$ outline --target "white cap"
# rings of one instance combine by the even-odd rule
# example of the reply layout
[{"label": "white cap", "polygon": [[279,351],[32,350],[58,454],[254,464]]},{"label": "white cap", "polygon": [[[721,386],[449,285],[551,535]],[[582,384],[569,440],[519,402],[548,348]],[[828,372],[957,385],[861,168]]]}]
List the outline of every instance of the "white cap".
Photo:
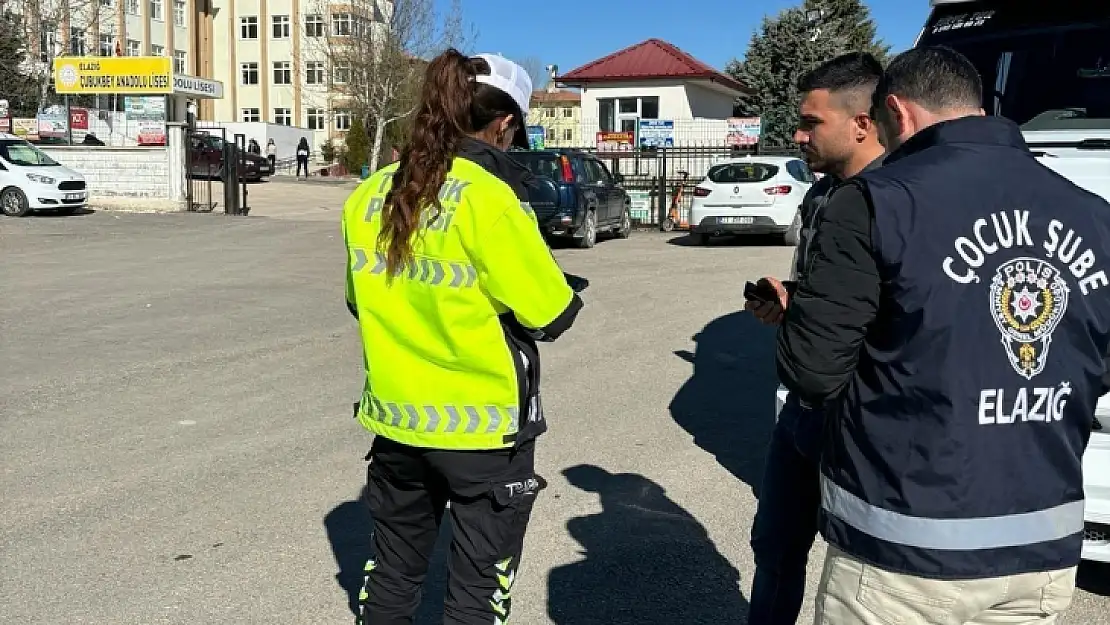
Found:
[{"label": "white cap", "polygon": [[[528,114],[532,90],[532,82],[527,72],[519,65],[499,55],[485,54],[477,54],[476,57],[484,59],[490,66],[490,75],[476,75],[476,81],[492,86],[510,95],[519,107],[522,117]],[[525,119],[519,120],[521,126],[525,125]]]}]

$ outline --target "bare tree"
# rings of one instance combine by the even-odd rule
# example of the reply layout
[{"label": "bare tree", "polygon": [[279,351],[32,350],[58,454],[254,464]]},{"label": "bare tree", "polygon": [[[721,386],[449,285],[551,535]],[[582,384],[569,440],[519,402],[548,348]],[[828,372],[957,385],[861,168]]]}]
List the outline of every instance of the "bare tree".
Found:
[{"label": "bare tree", "polygon": [[542,62],[536,55],[523,58],[518,64],[527,72],[532,82],[533,90],[539,90],[545,88],[549,80],[549,75]]},{"label": "bare tree", "polygon": [[0,11],[12,14],[10,24],[17,30],[20,41],[19,50],[22,62],[15,66],[0,62],[0,84],[7,84],[17,76],[23,81],[32,81],[37,87],[35,110],[51,104],[54,99],[52,77],[53,60],[60,56],[94,55],[100,34],[114,34],[116,28],[111,7],[105,7],[97,0],[0,0]]},{"label": "bare tree", "polygon": [[330,100],[335,107],[346,108],[365,122],[363,126],[372,136],[367,157],[372,171],[377,169],[387,127],[412,114],[427,62],[447,47],[462,47],[471,39],[465,34],[459,0],[454,0],[442,16],[437,15],[435,0],[346,0],[340,5],[333,5],[334,0],[319,0],[318,13],[325,17],[330,36],[309,39],[323,44],[321,52],[332,70]]}]

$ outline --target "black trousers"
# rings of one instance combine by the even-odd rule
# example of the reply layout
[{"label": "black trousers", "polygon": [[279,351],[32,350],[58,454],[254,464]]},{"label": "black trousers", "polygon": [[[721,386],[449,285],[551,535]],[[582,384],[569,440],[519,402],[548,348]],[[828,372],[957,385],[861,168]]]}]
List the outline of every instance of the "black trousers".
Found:
[{"label": "black trousers", "polygon": [[296,176],[300,176],[303,167],[305,177],[308,177],[309,173],[308,168],[308,158],[299,156],[296,159],[297,167],[296,172]]},{"label": "black trousers", "polygon": [[421,600],[423,583],[444,514],[449,514],[453,532],[448,564],[449,578],[444,610],[444,625],[486,625],[507,623],[511,604],[510,595],[520,560],[526,527],[538,492],[546,485],[534,471],[534,440],[514,449],[471,452],[414,448],[377,436],[371,449],[367,493],[373,521],[373,555],[366,566],[365,584],[360,597],[360,625],[410,625]]}]

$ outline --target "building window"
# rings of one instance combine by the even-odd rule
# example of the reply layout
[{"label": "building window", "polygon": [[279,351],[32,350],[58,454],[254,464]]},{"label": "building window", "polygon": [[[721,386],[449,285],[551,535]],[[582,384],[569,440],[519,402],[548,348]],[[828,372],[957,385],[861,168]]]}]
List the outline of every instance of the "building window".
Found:
[{"label": "building window", "polygon": [[654,96],[640,98],[640,117],[644,119],[658,119],[659,113],[659,98],[655,96]]},{"label": "building window", "polygon": [[243,40],[251,40],[258,39],[259,34],[258,29],[258,16],[247,16],[240,18],[240,38]]},{"label": "building window", "polygon": [[545,117],[550,118],[554,118],[555,116],[555,109],[553,108],[545,108],[544,111]]},{"label": "building window", "polygon": [[112,56],[114,53],[114,38],[110,35],[100,35],[99,40],[99,46],[98,51],[100,56]]},{"label": "building window", "polygon": [[84,30],[79,28],[70,28],[70,54],[77,56],[84,56],[87,54],[86,39],[86,34]]},{"label": "building window", "polygon": [[131,39],[126,39],[126,50],[125,55],[133,57],[141,55],[141,45],[139,41]]},{"label": "building window", "polygon": [[572,118],[573,116],[573,109],[569,107],[565,107],[564,109],[563,107],[563,117],[566,118]]},{"label": "building window", "polygon": [[241,121],[246,122],[258,122],[261,120],[260,111],[258,108],[243,108],[241,111]]},{"label": "building window", "polygon": [[111,7],[113,4],[112,0],[99,0],[99,2],[100,6],[107,7]]},{"label": "building window", "polygon": [[272,18],[272,35],[274,39],[286,39],[291,37],[291,28],[290,17],[287,15],[274,15]]},{"label": "building window", "polygon": [[553,128],[546,128],[546,141],[555,141],[556,137],[556,130]]},{"label": "building window", "polygon": [[351,64],[348,62],[341,61],[336,63],[333,69],[333,82],[337,84],[346,84],[350,82],[351,70]]},{"label": "building window", "polygon": [[306,36],[316,38],[324,36],[325,24],[323,16],[318,14],[305,15],[305,30]]},{"label": "building window", "polygon": [[188,74],[187,63],[187,52],[175,49],[174,54],[173,63],[174,73],[179,74]]},{"label": "building window", "polygon": [[634,114],[638,113],[638,103],[637,98],[621,98],[618,100],[619,104],[619,113],[624,114]]},{"label": "building window", "polygon": [[279,125],[292,126],[292,116],[290,108],[274,108],[274,123]]},{"label": "building window", "polygon": [[133,15],[140,15],[140,0],[126,0],[125,9],[126,12]]},{"label": "building window", "polygon": [[152,56],[165,56],[165,50],[164,46],[155,44],[151,44],[150,48]]},{"label": "building window", "polygon": [[288,85],[292,84],[292,72],[290,62],[286,61],[273,62],[273,83],[276,85]]},{"label": "building window", "polygon": [[57,42],[56,25],[49,22],[43,22],[41,26],[40,37],[40,58],[43,63],[50,63],[56,51],[55,46]]},{"label": "building window", "polygon": [[572,129],[563,129],[563,140],[568,142],[573,140],[573,133]]},{"label": "building window", "polygon": [[348,13],[337,13],[332,15],[332,34],[335,36],[351,36],[353,29],[353,16]]},{"label": "building window", "polygon": [[255,85],[259,84],[259,71],[257,62],[248,62],[244,63],[241,63],[241,80],[243,85]]},{"label": "building window", "polygon": [[318,108],[307,108],[307,127],[311,130],[322,130],[325,128],[325,124],[324,120],[325,118],[323,109]]},{"label": "building window", "polygon": [[615,103],[613,99],[608,98],[598,100],[598,114],[599,130],[605,132],[610,132],[614,130],[615,124]]},{"label": "building window", "polygon": [[149,8],[150,14],[150,18],[157,21],[164,21],[163,6],[163,0],[150,0]]},{"label": "building window", "polygon": [[319,61],[311,61],[306,64],[306,84],[315,85],[324,84],[324,63]]},{"label": "building window", "polygon": [[187,13],[186,15],[187,7],[186,0],[174,0],[173,6],[174,18],[174,22],[175,26],[183,28],[187,26]]},{"label": "building window", "polygon": [[341,131],[346,131],[350,129],[351,125],[351,115],[349,111],[341,109],[336,109],[334,113],[335,129]]}]

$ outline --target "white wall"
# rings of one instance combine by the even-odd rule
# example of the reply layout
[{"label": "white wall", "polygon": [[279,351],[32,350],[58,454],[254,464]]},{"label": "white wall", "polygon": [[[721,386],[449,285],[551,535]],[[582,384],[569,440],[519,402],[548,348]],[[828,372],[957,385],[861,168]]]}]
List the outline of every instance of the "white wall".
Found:
[{"label": "white wall", "polygon": [[587,119],[597,119],[599,115],[598,106],[598,99],[612,98],[654,96],[659,96],[659,119],[692,119],[690,107],[685,89],[682,82],[650,81],[606,83],[602,85],[585,86],[582,90],[582,118]]},{"label": "white wall", "polygon": [[122,147],[38,146],[60,163],[80,173],[85,177],[90,198],[103,197],[118,197],[171,199],[170,169],[168,150],[164,147]]},{"label": "white wall", "polygon": [[698,83],[689,83],[684,86],[693,118],[699,119],[726,119],[732,116],[736,95],[731,93],[724,93],[720,90],[714,89]]},{"label": "white wall", "polygon": [[262,155],[266,155],[265,148],[269,138],[273,138],[277,147],[277,160],[294,158],[296,147],[299,141],[303,137],[309,140],[310,146],[315,158],[319,156],[319,145],[314,142],[315,133],[310,130],[293,126],[287,126],[262,122],[233,122],[221,123],[199,122],[197,130],[203,132],[207,131],[213,134],[219,134],[219,129],[223,128],[225,132],[225,139],[230,142],[234,142],[234,134],[241,133],[245,135],[247,144],[252,137],[262,146]]}]

